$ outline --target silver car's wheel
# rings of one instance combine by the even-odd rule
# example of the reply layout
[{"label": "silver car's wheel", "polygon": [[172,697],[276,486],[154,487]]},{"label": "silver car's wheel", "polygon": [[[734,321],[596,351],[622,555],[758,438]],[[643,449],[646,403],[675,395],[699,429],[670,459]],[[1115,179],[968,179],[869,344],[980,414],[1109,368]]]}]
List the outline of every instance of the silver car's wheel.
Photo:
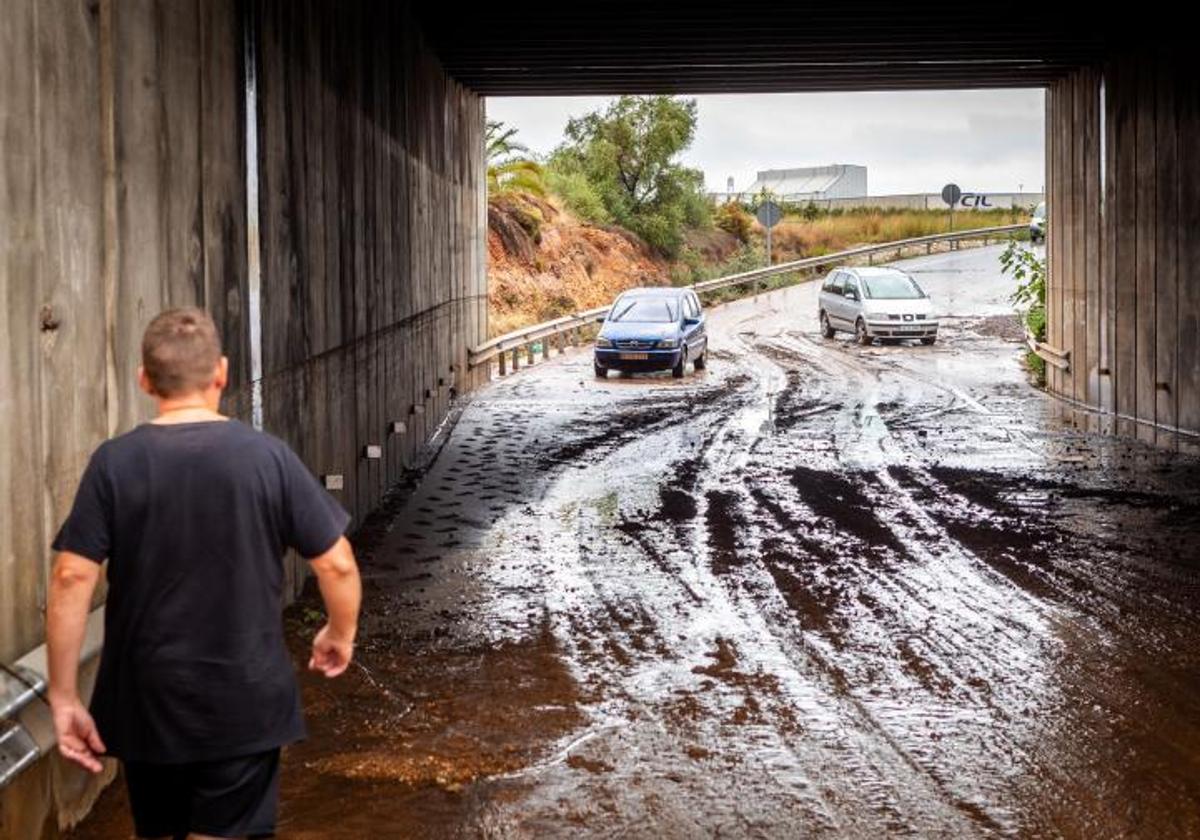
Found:
[{"label": "silver car's wheel", "polygon": [[821,331],[824,338],[831,339],[835,337],[835,331],[830,322],[826,312],[822,311],[820,314],[820,319]]},{"label": "silver car's wheel", "polygon": [[856,321],[856,338],[859,343],[863,345],[870,345],[872,342],[872,338],[868,333],[864,322],[861,318]]}]

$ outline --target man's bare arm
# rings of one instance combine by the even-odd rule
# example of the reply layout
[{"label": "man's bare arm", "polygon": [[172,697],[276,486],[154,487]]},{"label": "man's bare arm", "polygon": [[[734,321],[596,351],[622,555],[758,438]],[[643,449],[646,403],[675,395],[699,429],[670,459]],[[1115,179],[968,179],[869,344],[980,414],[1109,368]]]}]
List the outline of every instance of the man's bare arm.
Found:
[{"label": "man's bare arm", "polygon": [[46,631],[49,678],[49,697],[60,753],[94,773],[102,768],[97,756],[106,750],[91,717],[81,701],[78,691],[78,666],[91,600],[101,575],[101,564],[71,552],[60,552],[53,563],[47,600]]},{"label": "man's bare arm", "polygon": [[310,669],[319,671],[331,678],[342,674],[350,664],[361,602],[361,580],[350,543],[343,535],[328,551],[308,561],[317,577],[319,587],[328,615],[328,623],[317,633],[313,643],[313,654],[309,664]]}]

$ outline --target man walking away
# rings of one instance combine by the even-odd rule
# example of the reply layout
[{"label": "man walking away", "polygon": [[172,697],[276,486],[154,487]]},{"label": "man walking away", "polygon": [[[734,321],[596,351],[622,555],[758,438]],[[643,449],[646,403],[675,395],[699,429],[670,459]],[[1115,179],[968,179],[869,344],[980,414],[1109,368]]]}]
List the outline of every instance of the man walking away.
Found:
[{"label": "man walking away", "polygon": [[[334,678],[350,664],[362,592],[357,567],[344,531],[350,519],[285,443],[217,412],[228,369],[212,319],[203,310],[188,308],[165,311],[150,322],[143,339],[139,384],[157,403],[157,418],[99,446],[87,465],[70,513],[54,541],[55,557],[48,600],[49,697],[61,754],[96,773],[103,753],[122,759],[137,834],[142,837],[252,837],[273,835],[277,808],[280,747],[306,736],[296,678],[284,640],[281,615],[285,550],[291,546],[310,561],[330,618],[314,639],[310,668]],[[89,715],[77,693],[77,665],[91,599],[106,559],[108,583],[104,645]]]}]

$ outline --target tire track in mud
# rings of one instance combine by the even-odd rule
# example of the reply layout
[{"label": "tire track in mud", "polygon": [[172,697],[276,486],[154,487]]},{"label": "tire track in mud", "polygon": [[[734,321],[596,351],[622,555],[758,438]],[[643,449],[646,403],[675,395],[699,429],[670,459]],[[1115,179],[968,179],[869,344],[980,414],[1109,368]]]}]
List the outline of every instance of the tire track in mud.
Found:
[{"label": "tire track in mud", "polygon": [[[838,476],[803,467],[796,467],[793,482],[798,488],[819,478],[824,485],[819,492],[808,497],[815,509],[815,515],[830,514],[836,530],[853,524],[862,530],[862,522],[871,523],[859,537],[857,547],[881,562],[887,552],[902,553],[902,547],[892,532],[871,518],[853,515],[868,513],[868,501],[855,484]],[[708,549],[714,574],[727,575],[746,563],[745,553],[748,523],[740,508],[741,492],[729,489],[710,489],[704,492],[698,507],[703,507]],[[799,600],[807,599],[811,607],[811,580],[799,586],[787,586],[784,581],[789,571],[782,552],[776,547],[776,557],[766,560],[776,586],[794,608]],[[988,815],[961,798],[944,791],[948,803],[980,824],[998,826]],[[928,686],[934,678],[934,669],[923,665],[911,646],[905,643],[900,646],[905,653],[908,666]],[[824,666],[834,679],[833,693],[847,694],[845,678],[838,679],[839,669],[827,659]],[[842,515],[843,507],[822,504],[828,495],[852,498],[849,520]],[[640,524],[636,530],[644,538],[639,541],[643,549],[647,548],[646,526]],[[890,747],[909,764],[912,759],[894,742]],[[786,389],[777,396],[777,401],[787,401],[792,394]],[[805,409],[813,407],[811,401],[798,403]],[[820,615],[822,611],[810,609],[809,615]],[[798,378],[789,377],[789,384],[797,384]],[[890,741],[882,729],[880,735],[884,741]]]},{"label": "tire track in mud", "polygon": [[[693,607],[715,606],[711,581],[697,590],[690,579],[699,570],[689,567],[686,560],[663,560],[668,555],[683,556],[696,548],[690,543],[697,528],[707,531],[715,525],[725,528],[730,538],[723,547],[729,563],[738,563],[742,548],[735,537],[743,535],[733,506],[721,507],[721,500],[727,498],[731,504],[740,504],[740,494],[734,490],[721,490],[708,486],[712,471],[737,470],[740,456],[763,432],[725,405],[712,405],[692,420],[707,424],[704,442],[697,453],[672,466],[668,473],[681,476],[678,485],[658,487],[659,510],[639,511],[636,523],[626,518],[617,526],[637,547],[638,553],[675,578],[675,584],[692,593]],[[833,754],[840,756],[832,763],[852,761],[844,770],[851,775],[868,775],[863,784],[865,799],[857,798],[856,810],[879,815],[879,819],[897,826],[927,824],[924,818],[912,824],[913,807],[906,819],[893,804],[926,787],[911,776],[917,770],[895,747],[861,742],[861,731],[851,735],[848,743],[842,723],[832,719],[825,724],[826,736],[800,750],[792,760],[799,766],[813,763],[806,756],[809,751],[835,751],[816,765],[827,766]],[[749,642],[726,638],[721,643],[727,650],[740,650],[759,664],[746,673],[761,674],[745,684],[756,686],[761,696],[742,695],[729,721],[736,725],[768,726],[772,739],[783,738],[779,746],[791,751],[786,738],[787,722],[796,715],[788,695],[766,696],[780,693],[779,676],[764,670],[762,643],[752,632]],[[600,630],[607,637],[602,646],[619,652],[610,657],[610,665],[627,674],[639,674],[639,657],[632,655],[626,630],[602,618],[594,620],[572,617],[573,635]],[[627,696],[624,701],[645,709],[638,714],[665,715],[669,725],[702,730],[710,727],[703,714],[716,712],[710,701],[696,700],[703,695],[688,689],[684,696],[686,714],[678,715],[652,701],[649,708]],[[627,584],[614,585],[613,581],[594,579],[595,597],[600,604],[632,597]],[[744,603],[739,597],[730,605],[743,621],[758,622],[758,603]],[[934,809],[939,815],[936,824],[953,824],[952,813],[970,810],[946,800],[947,810]],[[819,703],[807,702],[814,721],[824,716],[815,710],[831,702],[824,689],[817,689],[823,698]],[[787,666],[788,680],[807,683],[803,691],[812,693],[811,679]],[[930,802],[945,800],[945,795],[928,788],[920,797],[928,811]],[[752,371],[747,386],[761,387],[764,379],[761,369]],[[636,598],[647,598],[647,576],[642,574]],[[896,786],[897,766],[907,767],[900,775],[911,777],[899,790]],[[762,402],[761,395],[742,401],[741,409],[758,410],[746,402]],[[830,810],[847,818],[843,808],[828,804],[817,811]],[[714,571],[720,573],[720,550],[711,555]],[[620,457],[619,448],[609,449],[603,460]],[[786,661],[773,654],[775,670]],[[773,634],[768,634],[769,645],[779,644]],[[688,527],[659,527],[664,523]],[[809,821],[816,819],[816,812],[808,814]],[[724,719],[721,713],[715,713],[716,720]],[[621,682],[615,673],[611,682]],[[802,667],[811,671],[811,662]],[[589,648],[597,648],[594,638]]]},{"label": "tire track in mud", "polygon": [[[892,463],[886,470],[862,471],[855,477],[853,470],[845,471],[844,465],[830,464],[825,469],[843,470],[833,488],[821,487],[829,483],[822,469],[806,471],[807,484],[815,490],[811,498],[801,498],[801,504],[813,515],[825,514],[826,518],[837,521],[839,530],[860,531],[871,535],[876,546],[896,545],[892,540],[879,534],[878,527],[883,524],[894,533],[906,549],[913,548],[914,524],[924,533],[921,542],[948,549],[961,560],[995,571],[1022,593],[1022,601],[1038,615],[1054,623],[1035,622],[1031,629],[1041,631],[1024,640],[1024,648],[1040,636],[1042,648],[1057,646],[1050,627],[1061,626],[1062,615],[1057,611],[1065,593],[1076,596],[1069,605],[1078,609],[1085,624],[1096,611],[1076,602],[1079,595],[1094,592],[1107,608],[1123,613],[1135,611],[1135,604],[1122,605],[1119,591],[1102,586],[1095,592],[1094,575],[1104,572],[1103,564],[1097,564],[1095,553],[1100,546],[1078,533],[1044,521],[1027,528],[1032,538],[1013,540],[1003,526],[1020,526],[1021,522],[994,497],[979,497],[997,473],[927,466],[923,451],[910,458],[907,451],[921,436],[900,440],[889,434],[881,448],[892,453],[888,459],[906,462],[903,468]],[[984,637],[968,645],[938,645],[954,637],[956,628],[948,628],[950,635],[942,638],[927,625],[919,633],[907,638],[894,629],[883,633],[894,637],[899,659],[912,674],[921,680],[928,694],[945,694],[952,689],[952,681],[944,678],[961,670],[967,688],[997,695],[984,705],[996,718],[994,727],[989,727],[989,733],[1001,732],[1011,709],[1039,705],[1048,712],[1063,712],[1033,691],[1014,690],[1009,684],[1020,669],[1011,667],[1016,663],[999,661],[989,677],[955,665],[967,654],[976,661],[986,661],[996,648]],[[1005,764],[1006,753],[1018,754],[1032,777],[1058,781],[1065,792],[1060,810],[1071,812],[1082,826],[1087,813],[1098,810],[1094,796],[1057,769],[1066,755],[1045,750],[1040,739],[1054,736],[1054,730],[1035,725],[1024,738],[1017,740],[990,734],[991,748],[985,750],[996,763]],[[1194,505],[1169,502],[1170,497],[1143,496],[1119,490],[1098,494],[1081,487],[1056,485],[1057,492],[1068,497],[1095,499],[1098,495],[1116,497],[1118,504],[1152,508],[1165,503],[1170,509],[1170,515],[1185,531],[1195,519]],[[1014,564],[1021,563],[1021,550],[1059,549],[1067,545],[1075,552],[1066,559],[1075,563],[1075,569],[1065,568],[1061,579],[1049,582],[1014,573]],[[791,602],[802,615],[811,615],[816,607],[824,613],[814,630],[831,634],[830,626],[850,626],[849,618],[840,622],[830,618],[840,600],[821,588],[824,582],[810,575],[797,589],[803,592],[798,603],[793,591]],[[952,398],[950,404],[927,414],[922,421],[958,410],[989,413],[983,406],[969,398],[960,406],[953,405],[960,397],[956,389],[943,388]],[[1087,707],[1119,716],[1121,705],[1103,697],[1103,692],[1083,690],[1075,693],[1076,698],[1090,700]],[[910,592],[908,602],[897,601],[880,611],[877,600],[871,597],[872,615],[893,618],[921,601]],[[1050,827],[1058,817],[1034,813],[1002,824]],[[1187,729],[1181,723],[1198,708],[1190,702],[1170,715],[1167,728],[1178,731]],[[921,507],[929,504],[928,486],[937,487],[950,501],[927,516]],[[995,596],[997,587],[988,585],[971,593],[963,601],[963,606],[983,605],[990,589]],[[1005,563],[998,563],[993,549],[998,538],[1006,537],[1012,550]],[[781,531],[795,531],[796,523],[781,516],[781,506],[776,502],[772,512]],[[977,539],[980,520],[996,519],[1001,513],[1006,517],[1000,525],[983,525],[993,530],[987,532],[984,539]],[[870,499],[873,510],[882,516],[861,516],[862,499]],[[992,792],[990,809],[1001,808],[1003,789]],[[1167,691],[1180,697],[1187,696],[1186,683],[1179,683]],[[1035,494],[1039,491],[1039,482],[1007,477],[1031,488]],[[961,485],[966,481],[966,495],[950,493],[948,485]],[[918,655],[911,642],[918,638],[927,651]],[[777,342],[771,356],[777,362],[784,362]],[[870,371],[886,382],[889,370]],[[813,591],[827,593],[814,607]],[[926,761],[925,766],[937,773],[938,761]],[[893,412],[903,411],[903,402],[886,407]],[[922,477],[927,484],[918,486],[911,479],[914,475]],[[1028,506],[1017,506],[1017,513],[1029,516]],[[973,502],[976,508],[963,515],[963,508]],[[1080,724],[1084,730],[1096,728],[1086,721]],[[800,565],[812,562],[811,550]],[[862,490],[846,490],[842,481]],[[806,353],[804,360],[810,369],[812,360]],[[1122,582],[1129,584],[1129,575],[1121,575]],[[957,506],[957,515],[944,515]],[[1147,627],[1149,639],[1158,637]],[[777,562],[776,558],[767,557],[765,563]],[[759,492],[757,500],[762,501],[766,494]],[[861,360],[855,359],[846,366],[858,364]],[[905,521],[906,507],[912,515]],[[844,505],[829,505],[831,499]],[[844,636],[836,644],[846,645]],[[860,588],[856,594],[861,597],[865,592]],[[1196,738],[1193,730],[1188,740]],[[837,429],[827,431],[836,436]],[[1068,703],[1064,695],[1059,702]],[[953,759],[945,767],[953,767]],[[846,592],[836,589],[839,596]],[[777,569],[771,569],[778,579]]]},{"label": "tire track in mud", "polygon": [[[794,472],[792,484],[801,492],[807,485],[817,485],[815,493],[809,493],[810,515],[820,518],[824,515],[833,523],[832,532],[859,533],[857,548],[880,565],[891,554],[905,554],[904,547],[894,533],[870,513],[873,500],[852,480],[814,468],[798,467]],[[749,541],[749,522],[740,509],[741,493],[735,488],[715,488],[684,504],[690,518],[692,509],[703,509],[714,572],[719,575],[731,574],[739,564],[738,555]],[[901,638],[897,656],[908,673],[928,690],[935,685],[942,694],[948,690],[938,668],[917,652],[911,641]],[[814,613],[809,595],[818,589],[810,578],[795,586],[780,586],[788,571],[784,556],[777,546],[767,564],[776,586],[795,607],[798,599],[808,598],[809,614]],[[786,407],[776,411],[776,431],[782,425],[786,431],[796,424],[792,407],[799,406],[807,416],[829,412],[808,412],[815,404],[810,400],[790,400],[800,377],[787,376],[788,387],[776,397],[776,403]],[[994,829],[1001,826],[984,811],[961,797],[949,796],[950,802],[974,821]],[[847,680],[836,665],[829,665],[825,666],[833,676],[835,693],[847,694]],[[902,600],[911,598],[917,591],[911,588],[892,599],[892,608]],[[637,526],[641,548],[647,550],[646,526]],[[864,592],[864,599],[879,613],[883,608]],[[833,612],[827,601],[823,606],[824,619]],[[911,760],[898,743],[893,747]],[[784,424],[779,424],[778,416],[786,416]],[[888,740],[886,731],[881,730],[882,739]],[[716,457],[710,468],[722,460]],[[674,517],[663,515],[668,522]]]},{"label": "tire track in mud", "polygon": [[[855,534],[860,559],[875,567],[872,576],[877,582],[890,557],[912,558],[903,538],[894,531],[895,522],[885,522],[874,514],[880,507],[881,476],[869,470],[846,474],[804,466],[793,468],[790,483],[808,516],[832,523],[831,532]],[[900,662],[900,668],[932,695],[946,696],[957,682],[977,691],[988,684],[971,673],[963,680],[946,680],[946,672],[955,673],[946,666],[963,657],[964,649],[955,645],[930,659],[915,651],[914,638],[927,645],[928,626],[896,641],[893,658]],[[785,600],[804,617],[818,616],[817,627],[829,629],[837,598],[814,599],[813,592],[829,594],[832,590],[811,576],[797,581],[798,585],[786,586],[780,573],[786,566],[797,567],[796,563],[781,562],[778,549],[773,546],[771,554],[762,558]],[[975,794],[957,795],[946,791],[952,801],[974,820],[994,830],[1004,825],[1002,813],[993,818],[987,809],[971,802]],[[857,593],[877,617],[903,611],[904,607],[919,599],[915,588],[909,588],[895,597],[889,609],[881,609],[879,601],[861,587]],[[794,516],[782,521],[780,505],[774,505],[775,526],[785,533],[795,533],[803,527]],[[940,784],[947,784],[952,772],[943,773],[927,762],[916,762]],[[848,680],[840,666],[829,664],[835,686],[842,687]],[[722,490],[720,514],[727,514],[733,507],[733,494]],[[717,554],[728,554],[729,535],[725,535],[717,544]],[[886,723],[866,714],[888,741]],[[815,553],[824,556],[827,571],[831,570],[826,549]],[[734,518],[734,529],[746,521],[740,514]],[[897,742],[894,747],[907,756],[909,751]],[[840,646],[835,636],[831,649],[836,653]],[[813,551],[803,558],[811,566]],[[756,495],[760,502],[767,497],[761,490]],[[1013,744],[1000,743],[998,753]],[[895,634],[884,628],[882,637]]]}]

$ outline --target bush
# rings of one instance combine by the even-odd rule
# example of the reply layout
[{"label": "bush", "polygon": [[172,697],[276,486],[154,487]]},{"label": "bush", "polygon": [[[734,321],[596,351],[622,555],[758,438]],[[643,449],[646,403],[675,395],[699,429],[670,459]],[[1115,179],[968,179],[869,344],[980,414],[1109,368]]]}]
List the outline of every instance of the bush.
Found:
[{"label": "bush", "polygon": [[749,243],[753,224],[753,217],[736,202],[729,202],[719,207],[716,212],[714,222],[716,227],[733,235],[742,243]]},{"label": "bush", "polygon": [[1002,272],[1012,274],[1018,283],[1018,287],[1011,297],[1013,304],[1019,307],[1024,307],[1023,322],[1037,341],[1044,341],[1046,336],[1046,263],[1044,259],[1039,259],[1033,251],[1024,247],[1018,241],[1012,241],[1000,257]]},{"label": "bush", "polygon": [[[1003,273],[1011,273],[1018,282],[1018,287],[1011,297],[1012,302],[1019,307],[1024,307],[1022,320],[1030,334],[1039,342],[1046,340],[1046,263],[1044,259],[1039,259],[1033,251],[1024,247],[1018,241],[1013,241],[1000,256]],[[1046,383],[1046,362],[1030,349],[1025,355],[1025,365],[1033,375],[1038,385],[1044,387]]]},{"label": "bush", "polygon": [[1024,362],[1026,367],[1033,375],[1038,386],[1045,387],[1046,383],[1046,361],[1031,350],[1026,350],[1024,357]]},{"label": "bush", "polygon": [[581,172],[565,173],[552,166],[546,169],[546,181],[550,191],[560,197],[571,212],[582,220],[596,224],[609,224],[613,219],[606,209],[600,196],[585,175]]}]

